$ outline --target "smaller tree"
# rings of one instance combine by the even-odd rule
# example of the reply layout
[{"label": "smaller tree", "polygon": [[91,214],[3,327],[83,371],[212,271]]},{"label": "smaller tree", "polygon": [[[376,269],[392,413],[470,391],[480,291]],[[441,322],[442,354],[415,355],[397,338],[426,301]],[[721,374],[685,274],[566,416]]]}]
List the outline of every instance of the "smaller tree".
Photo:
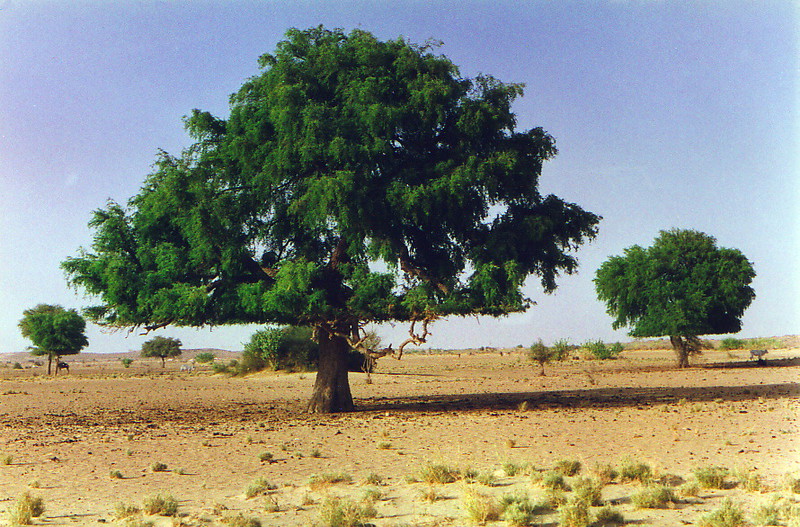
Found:
[{"label": "smaller tree", "polygon": [[540,369],[540,376],[545,376],[545,364],[550,362],[557,357],[557,353],[554,348],[550,348],[544,345],[540,338],[537,342],[530,347],[527,354],[528,358],[531,362],[538,362]]},{"label": "smaller tree", "polygon": [[677,358],[679,367],[689,367],[689,355],[700,353],[702,345],[699,335],[735,333],[741,330],[741,317],[756,295],[750,285],[755,275],[752,265],[739,250],[727,248],[718,248],[713,237],[697,231],[673,229],[661,232],[651,247],[645,248],[635,245],[626,249],[624,256],[612,256],[598,269],[594,281],[598,298],[606,303],[607,311],[614,319],[612,326],[616,329],[623,326],[631,326],[630,335],[634,337],[669,337]]},{"label": "smaller tree", "polygon": [[141,356],[147,358],[160,358],[162,361],[162,368],[164,368],[166,359],[180,356],[182,352],[181,348],[182,343],[179,339],[167,337],[157,336],[143,344],[141,352]]},{"label": "smaller tree", "polygon": [[73,309],[67,310],[59,305],[40,304],[34,308],[23,311],[23,317],[18,324],[23,336],[31,341],[33,345],[30,349],[33,356],[48,356],[48,375],[51,374],[53,360],[59,361],[61,356],[75,354],[88,345],[88,340],[84,333],[86,325],[85,320]]}]

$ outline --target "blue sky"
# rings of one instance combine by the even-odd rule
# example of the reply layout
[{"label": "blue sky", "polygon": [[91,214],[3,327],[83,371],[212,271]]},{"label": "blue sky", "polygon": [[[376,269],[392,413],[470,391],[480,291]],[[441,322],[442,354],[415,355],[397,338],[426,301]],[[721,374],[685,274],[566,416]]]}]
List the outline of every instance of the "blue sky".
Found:
[{"label": "blue sky", "polygon": [[[576,343],[589,339],[626,340],[625,331],[611,331],[611,320],[595,297],[592,279],[601,262],[632,244],[649,245],[662,228],[694,228],[716,237],[720,246],[739,248],[754,264],[756,299],[745,315],[742,337],[800,333],[800,7],[792,0],[694,2],[640,1],[295,1],[78,1],[0,0],[0,353],[22,350],[28,345],[16,327],[24,309],[48,302],[81,309],[92,302],[67,287],[58,263],[90,243],[89,215],[111,198],[123,202],[137,192],[160,147],[175,154],[189,143],[180,119],[196,107],[226,117],[228,96],[257,71],[257,56],[273,50],[287,28],[317,26],[366,29],[384,40],[402,36],[420,44],[431,38],[445,43],[438,50],[456,63],[465,77],[487,72],[504,81],[526,83],[526,95],[515,104],[520,129],[541,126],[555,136],[560,154],[544,168],[540,190],[558,195],[604,217],[597,240],[579,250],[580,273],[562,278],[555,295],[544,295],[533,279],[525,292],[538,303],[527,312],[498,320],[467,318],[436,322],[429,343],[434,347],[509,346],[567,338]],[[167,328],[158,334],[181,337],[185,346],[238,349],[256,327],[230,327],[199,331]],[[125,331],[109,334],[89,326],[90,352],[114,352],[138,349],[147,337]],[[407,328],[386,326],[378,329],[387,342],[400,342]]]}]

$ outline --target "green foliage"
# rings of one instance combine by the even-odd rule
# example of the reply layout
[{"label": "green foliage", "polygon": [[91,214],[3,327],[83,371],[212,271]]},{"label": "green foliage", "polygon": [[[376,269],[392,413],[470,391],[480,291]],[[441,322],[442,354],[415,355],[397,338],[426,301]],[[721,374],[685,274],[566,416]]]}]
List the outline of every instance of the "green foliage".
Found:
[{"label": "green foliage", "polygon": [[646,508],[661,509],[666,508],[671,504],[676,503],[678,500],[671,488],[659,485],[657,486],[648,486],[643,488],[631,495],[631,501],[637,508]]},{"label": "green foliage", "polygon": [[573,489],[575,496],[585,501],[590,505],[595,506],[599,506],[603,504],[602,495],[603,484],[599,481],[591,478],[578,478],[573,485]]},{"label": "green foliage", "polygon": [[43,499],[26,492],[15,502],[13,506],[9,508],[9,518],[12,525],[31,525],[32,519],[41,516],[45,510]]},{"label": "green foliage", "polygon": [[721,341],[720,348],[723,350],[730,350],[743,349],[746,345],[744,340],[731,337],[727,337]]},{"label": "green foliage", "polygon": [[625,459],[620,466],[619,474],[622,481],[637,481],[643,484],[647,484],[652,480],[653,474],[652,469],[649,464],[637,461],[633,459]]},{"label": "green foliage", "polygon": [[612,327],[631,326],[630,335],[636,337],[651,337],[668,336],[682,341],[673,341],[673,345],[679,353],[679,365],[689,365],[683,355],[691,351],[699,351],[699,347],[684,348],[682,339],[693,339],[700,335],[740,332],[742,315],[756,295],[750,285],[755,275],[752,265],[739,250],[717,247],[715,238],[697,231],[675,229],[661,232],[651,247],[645,249],[637,245],[625,249],[623,256],[613,256],[601,265],[596,274],[594,281],[598,298],[606,304],[607,311],[614,319]]},{"label": "green foliage", "polygon": [[128,368],[133,364],[134,360],[130,358],[124,358],[120,360],[121,364],[126,368]]},{"label": "green foliage", "polygon": [[544,162],[556,155],[555,140],[542,129],[517,130],[512,104],[524,92],[521,85],[504,83],[488,75],[465,79],[450,59],[400,38],[383,42],[361,28],[348,33],[319,27],[306,30],[290,29],[273,53],[261,56],[260,67],[231,98],[227,120],[195,109],[185,122],[194,143],[178,156],[161,153],[140,192],[124,206],[111,201],[89,220],[94,232],[92,246],[61,264],[70,282],[100,300],[85,313],[99,324],[113,327],[252,323],[309,326],[347,335],[361,322],[410,321],[450,315],[502,315],[526,309],[530,304],[521,290],[529,276],[537,276],[546,292],[554,292],[558,275],[578,269],[572,252],[596,235],[600,217],[552,195],[540,195],[537,182]]},{"label": "green foliage", "polygon": [[697,467],[693,472],[694,477],[703,488],[718,489],[723,489],[725,486],[725,478],[729,475],[730,471],[724,467],[714,466]]},{"label": "green foliage", "polygon": [[703,516],[697,524],[701,527],[743,527],[746,523],[744,518],[744,514],[741,507],[733,503],[730,499],[726,499],[721,507]]},{"label": "green foliage", "polygon": [[540,367],[540,373],[543,377],[545,374],[544,365],[552,360],[556,358],[556,351],[544,345],[540,338],[537,342],[528,349],[527,357],[532,362],[537,362]]},{"label": "green foliage", "polygon": [[152,515],[155,514],[166,516],[177,516],[179,507],[178,501],[171,494],[159,494],[161,493],[145,498],[142,509],[144,513]]},{"label": "green foliage", "polygon": [[472,488],[468,487],[462,497],[462,506],[468,518],[473,522],[477,524],[482,525],[489,521],[495,521],[499,519],[502,509],[495,499]]},{"label": "green foliage", "polygon": [[440,484],[447,484],[456,481],[460,475],[459,470],[444,464],[427,463],[419,472],[417,477],[420,481],[431,484],[437,483]]},{"label": "green foliage", "polygon": [[589,504],[585,501],[579,498],[572,496],[563,504],[558,508],[559,516],[559,527],[589,527],[590,523],[589,508]]},{"label": "green foliage", "polygon": [[201,352],[196,355],[195,361],[200,364],[206,364],[214,362],[216,357],[214,353],[210,352]]},{"label": "green foliage", "polygon": [[67,310],[58,305],[39,304],[34,308],[23,311],[23,317],[18,324],[22,335],[33,343],[31,353],[36,356],[47,355],[50,362],[62,356],[76,354],[89,344],[85,333],[86,321],[73,309]]},{"label": "green foliage", "polygon": [[617,526],[625,524],[624,516],[615,508],[610,506],[606,506],[597,511],[593,525],[600,527],[608,527]]},{"label": "green foliage", "polygon": [[[263,369],[265,367],[275,370],[305,370],[312,369],[317,360],[319,352],[318,345],[312,341],[312,332],[311,328],[290,326],[283,328],[269,328],[255,332],[249,342],[245,344],[242,362],[254,364],[254,369]],[[260,368],[256,365],[262,365]]]},{"label": "green foliage", "polygon": [[582,467],[581,461],[570,459],[564,459],[556,462],[554,466],[554,471],[564,476],[573,476],[579,473]]},{"label": "green foliage", "polygon": [[551,349],[553,352],[553,360],[562,360],[567,358],[569,353],[576,348],[573,344],[572,346],[567,339],[560,339],[555,341]]},{"label": "green foliage", "polygon": [[585,349],[596,359],[603,360],[615,359],[619,353],[623,351],[623,346],[618,342],[609,346],[604,343],[603,341],[599,339],[595,341],[588,341],[581,346]]},{"label": "green foliage", "polygon": [[363,525],[365,520],[376,516],[376,511],[371,501],[366,501],[358,502],[333,496],[330,496],[325,499],[320,507],[318,514],[318,519],[322,527],[359,527]]},{"label": "green foliage", "polygon": [[163,367],[166,358],[172,358],[180,356],[182,352],[181,348],[182,342],[178,339],[169,337],[157,336],[152,339],[143,343],[142,348],[140,353],[142,357],[149,358],[161,358]]}]

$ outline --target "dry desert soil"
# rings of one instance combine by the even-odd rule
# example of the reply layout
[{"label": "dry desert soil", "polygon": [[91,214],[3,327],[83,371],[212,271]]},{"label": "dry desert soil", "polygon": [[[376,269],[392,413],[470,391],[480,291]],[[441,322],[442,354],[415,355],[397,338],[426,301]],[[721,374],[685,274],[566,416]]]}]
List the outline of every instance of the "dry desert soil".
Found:
[{"label": "dry desert soil", "polygon": [[[469,507],[482,501],[499,503],[503,496],[528,496],[533,504],[551,501],[542,479],[561,460],[580,461],[580,474],[564,479],[572,487],[602,464],[618,468],[626,462],[646,463],[659,483],[673,486],[678,499],[663,509],[638,508],[630,499],[643,488],[638,482],[613,480],[602,488],[602,499],[625,517],[626,524],[645,526],[699,525],[701,518],[731,499],[752,522],[762,508],[777,503],[798,515],[800,495],[786,483],[800,476],[800,348],[771,350],[763,364],[748,360],[747,352],[706,351],[690,369],[678,370],[668,350],[624,351],[615,361],[573,358],[546,366],[546,377],[525,359],[524,350],[408,354],[400,361],[383,358],[369,380],[364,373],[350,374],[357,412],[338,415],[306,415],[302,411],[314,380],[314,373],[264,373],[232,378],[200,368],[190,373],[179,371],[182,361],[161,364],[137,358],[131,368],[122,368],[118,359],[101,355],[69,357],[72,372],[49,378],[41,369],[0,368],[0,525],[8,524],[19,498],[26,493],[42,498],[46,510],[33,525],[259,525],[298,526],[332,524],[326,513],[337,498],[374,509],[361,522],[379,527],[472,525],[480,520]],[[120,504],[141,509],[147,500],[160,493],[178,501],[176,516],[139,513],[123,519]],[[720,466],[730,470],[723,489],[691,488],[695,469]],[[452,483],[425,483],[425,469],[445,466],[459,472]],[[533,517],[535,525],[561,525],[559,512],[541,506]],[[737,484],[737,475],[747,473],[759,484]],[[487,525],[511,525],[488,514]],[[799,521],[784,514],[781,524]]]}]

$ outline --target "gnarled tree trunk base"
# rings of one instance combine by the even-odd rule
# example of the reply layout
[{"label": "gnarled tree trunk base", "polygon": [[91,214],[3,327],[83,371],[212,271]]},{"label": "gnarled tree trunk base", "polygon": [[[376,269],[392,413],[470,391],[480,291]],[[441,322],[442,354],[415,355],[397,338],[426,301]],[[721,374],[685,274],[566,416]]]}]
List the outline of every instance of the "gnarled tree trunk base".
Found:
[{"label": "gnarled tree trunk base", "polygon": [[318,369],[312,395],[307,408],[308,413],[327,413],[348,412],[353,410],[354,406],[349,384],[348,369],[348,357],[349,345],[344,338],[329,335],[324,331],[319,331],[319,345],[320,351]]}]

